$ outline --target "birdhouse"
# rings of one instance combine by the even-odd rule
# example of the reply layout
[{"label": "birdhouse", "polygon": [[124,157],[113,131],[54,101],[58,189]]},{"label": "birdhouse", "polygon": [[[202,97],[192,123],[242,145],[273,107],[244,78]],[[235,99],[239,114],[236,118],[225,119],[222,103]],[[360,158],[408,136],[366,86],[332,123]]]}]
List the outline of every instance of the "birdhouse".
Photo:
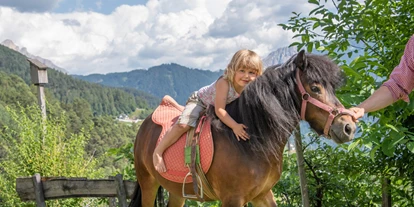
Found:
[{"label": "birdhouse", "polygon": [[26,59],[28,60],[30,64],[30,68],[31,80],[33,84],[38,85],[43,85],[48,83],[47,70],[46,71],[47,67],[42,63],[39,61],[35,59]]}]

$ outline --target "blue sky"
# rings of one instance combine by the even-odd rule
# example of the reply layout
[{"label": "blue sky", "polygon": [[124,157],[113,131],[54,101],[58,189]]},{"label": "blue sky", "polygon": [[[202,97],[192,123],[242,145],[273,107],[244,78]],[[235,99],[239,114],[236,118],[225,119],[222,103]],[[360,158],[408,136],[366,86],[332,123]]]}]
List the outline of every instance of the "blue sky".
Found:
[{"label": "blue sky", "polygon": [[251,49],[264,58],[271,52],[288,45],[293,42],[293,33],[282,29],[278,24],[285,23],[294,12],[306,14],[316,7],[305,0],[288,1],[284,0],[262,0],[258,1],[238,0],[121,0],[0,0],[0,43],[7,39],[11,40],[20,48],[25,47],[29,53],[48,59],[71,74],[79,74],[102,73],[129,71],[135,69],[145,69],[165,63],[176,63],[188,67],[214,71],[225,68],[233,54],[240,49]]},{"label": "blue sky", "polygon": [[52,11],[52,12],[63,13],[69,13],[75,11],[92,11],[101,13],[105,14],[109,14],[113,12],[118,6],[123,5],[145,5],[147,1],[145,0],[102,0],[98,1],[90,0],[63,0],[58,3],[58,5]]}]

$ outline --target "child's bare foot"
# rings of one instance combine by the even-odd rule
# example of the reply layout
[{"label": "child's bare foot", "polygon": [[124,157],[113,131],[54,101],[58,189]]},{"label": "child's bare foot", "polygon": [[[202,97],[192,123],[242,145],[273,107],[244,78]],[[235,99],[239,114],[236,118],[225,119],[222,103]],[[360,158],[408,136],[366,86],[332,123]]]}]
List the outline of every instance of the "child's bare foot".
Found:
[{"label": "child's bare foot", "polygon": [[155,168],[159,173],[163,173],[166,172],[166,169],[162,155],[163,154],[161,154],[154,152],[153,157],[153,163]]}]

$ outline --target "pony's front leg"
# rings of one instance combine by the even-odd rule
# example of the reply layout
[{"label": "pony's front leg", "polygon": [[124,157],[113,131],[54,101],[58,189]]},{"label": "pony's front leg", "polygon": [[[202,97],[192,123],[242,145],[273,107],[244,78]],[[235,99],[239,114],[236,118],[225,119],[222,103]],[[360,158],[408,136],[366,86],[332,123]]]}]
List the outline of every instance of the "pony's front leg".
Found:
[{"label": "pony's front leg", "polygon": [[227,199],[223,199],[221,200],[222,204],[221,207],[243,207],[245,202],[241,199],[237,197],[231,197]]},{"label": "pony's front leg", "polygon": [[263,196],[261,197],[257,197],[250,202],[256,207],[277,207],[277,205],[274,199],[274,196],[272,191],[271,190]]},{"label": "pony's front leg", "polygon": [[168,207],[183,207],[185,202],[185,198],[184,198],[180,196],[176,196],[170,193],[169,196]]}]

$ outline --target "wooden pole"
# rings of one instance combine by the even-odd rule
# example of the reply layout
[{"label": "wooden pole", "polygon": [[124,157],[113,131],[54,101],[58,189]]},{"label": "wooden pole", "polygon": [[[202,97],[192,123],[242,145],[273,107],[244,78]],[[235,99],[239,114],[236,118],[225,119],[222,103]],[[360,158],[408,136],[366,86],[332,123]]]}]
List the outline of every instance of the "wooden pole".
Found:
[{"label": "wooden pole", "polygon": [[42,119],[43,123],[43,145],[44,143],[46,132],[46,123],[45,125],[46,119],[46,103],[45,99],[44,86],[48,83],[47,70],[47,66],[46,66],[42,63],[36,59],[29,59],[31,58],[27,59],[30,65],[30,70],[31,82],[38,87],[38,104],[41,110]]},{"label": "wooden pole", "polygon": [[123,178],[122,174],[117,174],[115,177],[115,182],[117,186],[117,194],[119,207],[127,207],[126,196],[126,192],[125,187],[123,182]]},{"label": "wooden pole", "polygon": [[46,103],[45,98],[44,85],[38,85],[38,103],[41,110],[43,120],[46,120]]},{"label": "wooden pole", "polygon": [[37,207],[46,207],[45,199],[44,195],[43,186],[41,181],[41,177],[40,174],[36,173],[32,178],[34,187],[36,201]]},{"label": "wooden pole", "polygon": [[45,98],[44,85],[42,84],[43,85],[38,85],[38,103],[41,110],[42,118],[43,132],[42,137],[42,141],[44,147],[45,141],[45,137],[47,132],[46,121],[47,116],[46,113],[46,103]]},{"label": "wooden pole", "polygon": [[295,141],[297,157],[298,173],[299,171],[300,181],[302,200],[302,206],[305,207],[310,207],[309,198],[308,192],[306,175],[304,167],[304,159],[302,146],[302,142],[300,130],[300,126],[299,124],[297,128],[295,131]]}]

